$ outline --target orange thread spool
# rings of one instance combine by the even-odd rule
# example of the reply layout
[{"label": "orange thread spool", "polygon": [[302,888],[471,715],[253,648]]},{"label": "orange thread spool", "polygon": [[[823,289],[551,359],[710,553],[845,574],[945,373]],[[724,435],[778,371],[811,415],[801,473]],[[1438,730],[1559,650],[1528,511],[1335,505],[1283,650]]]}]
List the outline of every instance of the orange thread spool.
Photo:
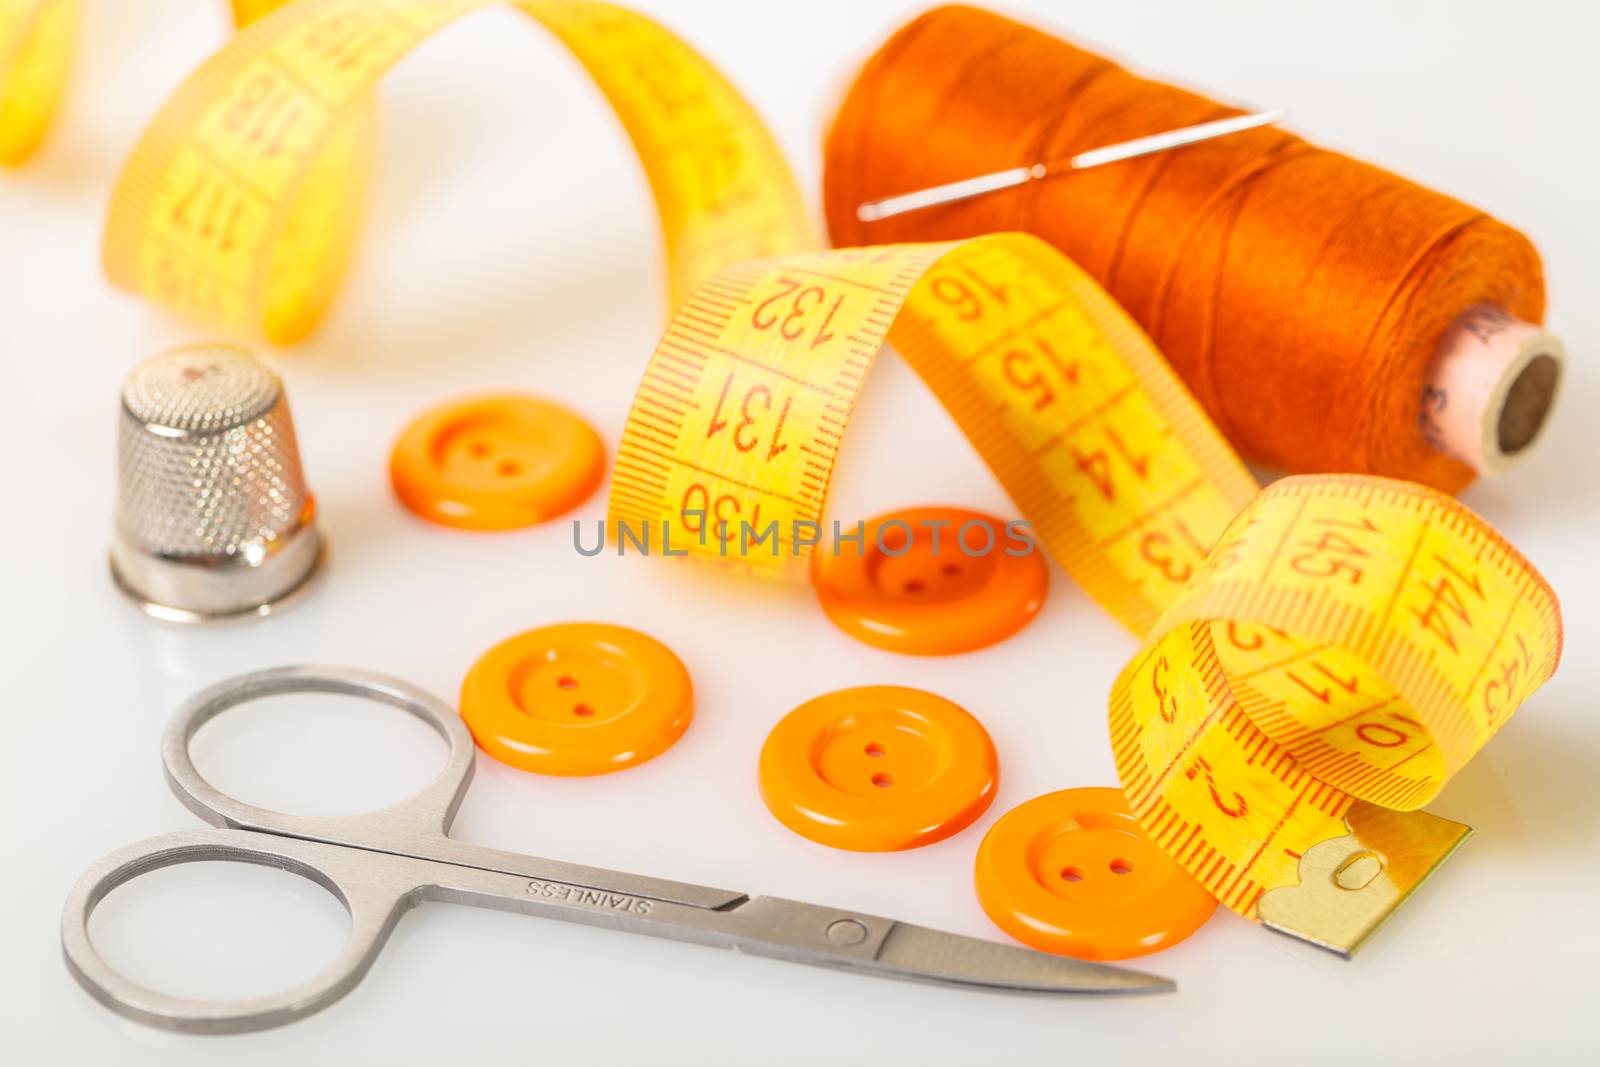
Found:
[{"label": "orange thread spool", "polygon": [[1375,167],[1315,146],[1278,128],[1261,128],[1186,148],[1034,182],[1000,193],[867,224],[855,212],[866,201],[1019,165],[1069,158],[1079,151],[1239,113],[1200,95],[1136,76],[1107,59],[999,15],[966,6],[930,10],[901,29],[865,64],[838,111],[825,142],[825,204],[831,235],[838,245],[941,239],[1005,230],[1031,231],[1049,240],[1095,276],[1142,324],[1225,433],[1252,461],[1295,472],[1379,472],[1457,492],[1475,471],[1432,445],[1419,427],[1419,409],[1436,351],[1452,325],[1477,307],[1498,307],[1531,323],[1544,315],[1544,288],[1539,255],[1525,236],[1482,212]]}]

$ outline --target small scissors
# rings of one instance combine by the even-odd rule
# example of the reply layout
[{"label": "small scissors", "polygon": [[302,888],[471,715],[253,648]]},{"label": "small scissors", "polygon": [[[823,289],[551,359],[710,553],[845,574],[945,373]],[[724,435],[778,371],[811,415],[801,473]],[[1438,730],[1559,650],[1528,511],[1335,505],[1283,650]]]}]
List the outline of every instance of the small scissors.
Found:
[{"label": "small scissors", "polygon": [[[1133,971],[1068,959],[849,911],[593,868],[465,844],[447,836],[474,768],[474,745],[464,724],[447,705],[416,687],[384,676],[343,668],[285,667],[243,675],[202,691],[181,707],[165,731],[161,748],[168,782],[184,805],[217,827],[168,834],[131,845],[104,858],[81,875],[64,906],[62,941],[66,965],[88,992],[114,1011],[148,1025],[188,1032],[240,1032],[275,1027],[312,1014],[341,998],[362,979],[402,914],[424,900],[476,905],[737,949],[741,952],[878,975],[1013,992],[1058,993],[1162,992],[1176,988],[1169,980]],[[323,973],[276,995],[231,1002],[209,1002],[170,996],[141,987],[110,968],[87,935],[90,915],[111,890],[143,873],[180,863],[216,860],[256,863],[298,873],[338,896],[350,914],[352,934],[343,952]],[[449,760],[435,782],[408,799],[381,811],[350,817],[306,817],[260,809],[220,793],[198,773],[188,751],[198,728],[229,707],[268,696],[310,691],[370,698],[417,716],[449,743]]]}]

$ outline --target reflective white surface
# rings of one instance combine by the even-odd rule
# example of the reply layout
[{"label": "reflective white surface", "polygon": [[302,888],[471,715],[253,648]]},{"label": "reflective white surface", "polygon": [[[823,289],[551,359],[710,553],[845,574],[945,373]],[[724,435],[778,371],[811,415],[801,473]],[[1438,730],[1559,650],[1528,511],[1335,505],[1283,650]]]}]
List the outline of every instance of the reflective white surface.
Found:
[{"label": "reflective white surface", "polygon": [[[1073,1062],[1594,1062],[1600,951],[1596,683],[1595,479],[1600,218],[1594,210],[1594,15],[1567,2],[1320,6],[1261,3],[1013,3],[1147,68],[1250,104],[1289,108],[1295,127],[1479,204],[1527,230],[1545,253],[1554,325],[1574,356],[1563,409],[1540,453],[1511,477],[1465,494],[1545,571],[1564,600],[1569,652],[1561,672],[1432,806],[1479,833],[1357,960],[1346,964],[1222,914],[1184,945],[1140,963],[1182,983],[1177,997],[1066,1002],[977,995],[860,978],[510,915],[430,905],[406,917],[370,977],[342,1004],[289,1029],[229,1039],[180,1037],[124,1023],[82,994],[61,965],[57,943],[61,899],[88,862],[140,837],[199,825],[162,783],[156,740],[170,710],[201,685],[255,667],[320,660],[394,672],[451,700],[469,663],[498,638],[541,623],[588,618],[636,626],[671,644],[695,676],[698,714],[685,739],[660,759],[611,777],[542,780],[482,759],[456,833],[474,842],[650,874],[842,905],[995,938],[969,887],[977,840],[999,813],[1041,791],[1113,781],[1103,695],[1135,643],[1057,573],[1040,620],[1006,644],[971,656],[927,662],[876,652],[837,633],[803,591],[756,586],[649,560],[577,557],[569,523],[487,537],[428,527],[395,504],[385,480],[389,444],[408,417],[449,394],[504,387],[543,393],[576,407],[614,444],[661,317],[658,238],[644,183],[614,120],[560,47],[513,12],[474,15],[411,58],[384,86],[386,153],[367,245],[345,299],[312,343],[273,356],[288,384],[309,477],[325,511],[333,557],[318,589],[293,611],[253,626],[192,632],[155,626],[120,601],[105,573],[117,385],[129,366],[156,350],[205,335],[105,285],[98,266],[99,229],[110,184],[144,117],[225,34],[221,2],[90,0],[77,95],[54,140],[28,170],[0,175],[0,461],[4,498],[0,778],[0,1062],[21,1063],[651,1062],[878,1063]],[[965,834],[907,855],[838,854],[788,834],[762,808],[754,783],[756,751],[778,716],[821,691],[868,683],[919,685],[964,704],[994,735],[1004,770],[996,807]],[[338,944],[344,915],[319,888],[279,872],[210,864],[162,872],[111,897],[95,935],[134,975],[175,992],[256,993],[306,974]],[[195,742],[200,768],[241,797],[298,811],[346,811],[391,799],[430,776],[440,755],[425,730],[399,717],[334,698],[274,701],[214,723]],[[836,81],[913,7],[896,2],[736,5],[647,3],[747,89],[815,190],[818,131]],[[1012,512],[981,463],[914,376],[890,355],[876,369],[847,443],[832,510],[845,519],[933,501]],[[604,513],[600,495],[576,513],[587,523]]]}]

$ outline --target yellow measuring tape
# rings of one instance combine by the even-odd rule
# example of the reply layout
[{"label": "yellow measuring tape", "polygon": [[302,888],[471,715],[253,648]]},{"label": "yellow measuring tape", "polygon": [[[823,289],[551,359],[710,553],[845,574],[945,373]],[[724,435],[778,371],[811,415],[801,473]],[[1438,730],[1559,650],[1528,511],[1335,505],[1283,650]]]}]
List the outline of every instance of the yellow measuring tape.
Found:
[{"label": "yellow measuring tape", "polygon": [[1264,892],[1297,883],[1300,860],[1314,845],[1346,835],[1345,816],[1357,799],[1404,812],[1424,805],[1556,668],[1563,636],[1556,598],[1541,576],[1489,526],[1447,495],[1409,483],[1355,475],[1288,478],[1269,487],[1236,519],[1112,688],[1111,727],[1117,767],[1130,803],[1151,835],[1233,910],[1253,916]]},{"label": "yellow measuring tape", "polygon": [[15,166],[27,160],[39,146],[60,103],[69,71],[78,13],[78,0],[0,0],[0,165]]},{"label": "yellow measuring tape", "polygon": [[[791,552],[795,524],[820,521],[827,485],[851,409],[877,348],[888,338],[932,387],[1033,525],[1034,534],[1095,599],[1135,632],[1146,632],[1201,562],[1226,524],[1255,495],[1256,487],[1241,464],[1139,328],[1096,283],[1046,243],[1022,234],[1001,234],[954,244],[904,245],[792,255],[772,263],[730,265],[698,289],[678,311],[646,370],[618,450],[609,517],[613,523],[668,523],[698,535],[701,511],[717,532],[778,527],[765,548],[738,558],[745,567],[804,577],[808,551]],[[705,557],[727,558],[721,539],[696,537],[687,547]]]},{"label": "yellow measuring tape", "polygon": [[[1462,836],[1428,815],[1387,817],[1423,805],[1554,670],[1562,645],[1556,600],[1537,573],[1484,523],[1450,498],[1416,486],[1371,477],[1302,477],[1259,489],[1144,334],[1089,277],[1039,239],[1008,233],[947,244],[818,251],[791,174],[761,123],[726,81],[672,36],[639,16],[600,3],[519,3],[570,46],[612,101],[639,150],[663,217],[675,314],[644,372],[618,449],[607,517],[638,529],[668,523],[691,555],[728,562],[727,531],[753,529],[760,539],[732,555],[747,570],[803,579],[852,407],[879,345],[890,340],[928,382],[1033,525],[1035,536],[1091,595],[1147,644],[1117,681],[1110,700],[1113,747],[1126,794],[1152,836],[1232,909],[1335,947],[1354,948]],[[214,323],[292,340],[316,322],[346,261],[364,156],[354,145],[374,80],[429,32],[490,0],[300,0],[245,30],[183,86],[142,139],[118,189],[107,230],[106,259],[115,280]],[[1345,930],[1273,898],[1319,867],[1340,888],[1388,893]]]},{"label": "yellow measuring tape", "polygon": [[[353,251],[369,175],[373,121],[371,89],[392,64],[445,24],[497,0],[298,0],[259,18],[191,76],[161,111],[133,152],[114,194],[105,236],[103,258],[112,281],[228,332],[262,332],[279,344],[298,340],[317,324],[336,292]],[[704,60],[652,21],[605,3],[527,0],[513,4],[543,24],[572,50],[608,98],[638,150],[662,219],[673,305],[698,281],[731,259],[770,255],[816,244],[797,186],[770,134],[738,93]]]},{"label": "yellow measuring tape", "polygon": [[[0,0],[0,165],[17,166],[27,161],[39,147],[61,103],[70,72],[81,7],[80,0]],[[283,5],[286,0],[232,0],[236,23],[242,26]]]},{"label": "yellow measuring tape", "polygon": [[[877,347],[888,339],[929,384],[1005,486],[1041,542],[1098,602],[1148,642],[1112,689],[1111,727],[1118,770],[1130,802],[1153,838],[1234,911],[1255,918],[1264,892],[1298,883],[1301,858],[1316,845],[1351,835],[1344,818],[1358,799],[1403,812],[1422,806],[1556,668],[1562,638],[1556,598],[1536,571],[1483,522],[1451,498],[1421,486],[1365,476],[1290,477],[1261,492],[1141,331],[1087,275],[1037,238],[1006,233],[947,245],[907,245],[805,254],[724,268],[685,301],[649,363],[619,446],[608,518],[635,527],[664,524],[696,535],[709,520],[723,536],[678,538],[691,554],[727,559],[726,530],[750,528],[771,551],[752,552],[746,531],[737,560],[749,569],[802,574],[849,413]],[[1460,838],[1446,834],[1425,862],[1347,938],[1320,932],[1314,939],[1351,951]],[[1385,823],[1369,839],[1406,829]]]}]

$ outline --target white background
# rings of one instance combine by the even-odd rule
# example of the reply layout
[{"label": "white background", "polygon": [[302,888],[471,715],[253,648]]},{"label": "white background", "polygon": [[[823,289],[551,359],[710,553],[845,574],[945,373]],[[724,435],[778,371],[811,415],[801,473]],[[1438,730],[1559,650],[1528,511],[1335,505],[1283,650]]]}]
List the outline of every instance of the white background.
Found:
[{"label": "white background", "polygon": [[[118,382],[138,359],[204,334],[106,285],[98,268],[99,231],[112,180],[144,118],[226,34],[221,2],[90,0],[76,97],[48,148],[27,170],[0,175],[0,491],[4,500],[0,630],[0,1060],[9,1063],[755,1062],[809,1064],[1029,1062],[1596,1062],[1597,949],[1596,626],[1597,286],[1595,17],[1580,3],[1284,3],[1272,0],[1017,3],[1063,31],[1219,96],[1292,111],[1295,128],[1477,203],[1530,232],[1545,254],[1554,324],[1574,355],[1564,406],[1540,452],[1513,475],[1464,495],[1540,565],[1564,599],[1569,652],[1560,674],[1443,793],[1432,810],[1475,826],[1479,834],[1355,962],[1345,963],[1222,914],[1183,945],[1138,964],[1181,982],[1178,996],[1116,1000],[1017,999],[873,980],[512,915],[430,904],[405,918],[372,974],[347,1000],[306,1022],[261,1035],[200,1039],[142,1029],[97,1006],[73,984],[58,958],[59,905],[79,871],[106,852],[143,837],[199,825],[162,784],[156,738],[174,705],[200,686],[248,669],[307,660],[392,671],[452,700],[467,665],[496,639],[540,623],[595,618],[643,628],[676,648],[696,679],[697,719],[682,742],[652,764],[602,779],[539,779],[485,760],[455,828],[464,840],[617,868],[850,907],[995,938],[970,889],[972,853],[995,816],[1041,791],[1113,781],[1103,695],[1135,643],[1056,571],[1044,616],[999,648],[945,661],[901,658],[856,644],[829,626],[804,590],[776,590],[648,561],[578,558],[567,523],[491,537],[424,525],[394,503],[385,476],[389,444],[409,416],[449,395],[486,387],[544,392],[583,411],[613,447],[661,312],[658,237],[643,179],[615,122],[569,57],[519,14],[476,14],[426,45],[384,84],[387,142],[369,237],[349,291],[313,342],[273,356],[288,381],[307,469],[332,534],[333,564],[313,597],[283,617],[245,628],[192,632],[156,627],[117,598],[105,574]],[[895,856],[839,854],[789,834],[764,811],[755,789],[755,753],[772,722],[809,696],[865,682],[921,685],[964,704],[990,727],[1004,763],[999,800],[979,825],[939,845]],[[321,889],[281,872],[207,865],[166,871],[114,895],[94,929],[108,956],[135,976],[177,993],[233,996],[265,992],[312,973],[341,943],[344,913]],[[440,751],[420,725],[331,698],[243,708],[196,742],[201,769],[246,799],[303,811],[349,811],[397,799],[432,772]],[[816,190],[822,119],[841,78],[915,6],[898,0],[805,3],[646,3],[743,86]],[[921,384],[890,354],[878,366],[848,441],[833,512],[849,518],[936,501],[1011,513],[1009,503]],[[578,512],[589,523],[603,514],[603,493]]]}]

